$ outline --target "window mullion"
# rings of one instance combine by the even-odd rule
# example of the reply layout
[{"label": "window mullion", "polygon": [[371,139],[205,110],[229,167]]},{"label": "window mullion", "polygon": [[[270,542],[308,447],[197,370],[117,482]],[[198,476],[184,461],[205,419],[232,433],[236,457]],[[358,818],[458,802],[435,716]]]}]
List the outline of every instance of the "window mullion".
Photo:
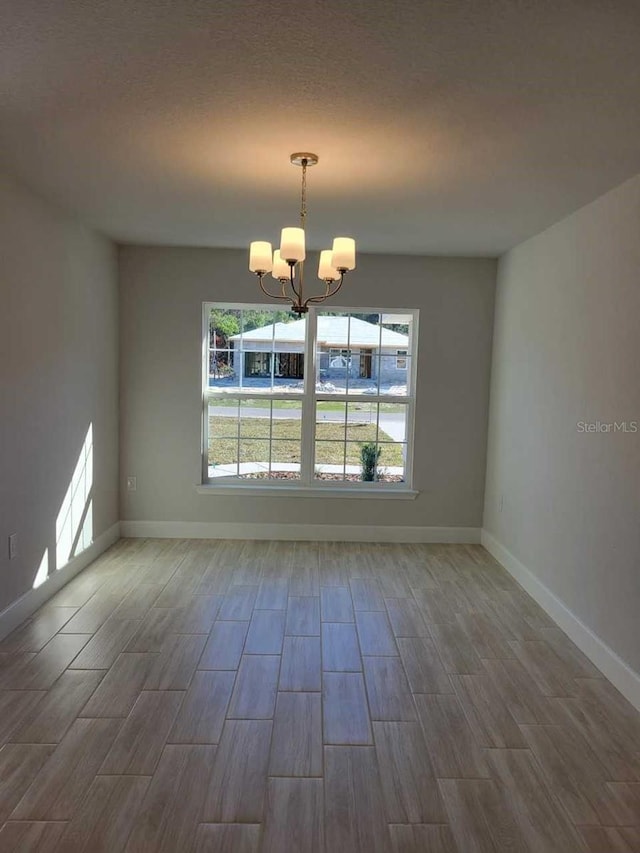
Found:
[{"label": "window mullion", "polygon": [[414,312],[413,321],[409,329],[409,343],[408,354],[411,359],[407,364],[407,395],[409,399],[405,435],[406,446],[405,479],[409,487],[413,489],[413,475],[415,428],[415,408],[416,402],[415,398],[417,383],[417,346],[419,327],[419,317]]},{"label": "window mullion", "polygon": [[210,365],[209,361],[210,357],[210,335],[209,310],[203,311],[202,358],[203,367],[202,384],[201,438],[202,455],[201,458],[201,469],[202,483],[209,483],[209,432],[208,411],[209,407],[208,396]]},{"label": "window mullion", "polygon": [[311,307],[307,316],[305,342],[305,364],[304,391],[302,405],[301,467],[301,482],[306,485],[311,485],[313,481],[315,429],[315,386],[316,368],[315,359],[316,353],[317,319],[315,309]]}]

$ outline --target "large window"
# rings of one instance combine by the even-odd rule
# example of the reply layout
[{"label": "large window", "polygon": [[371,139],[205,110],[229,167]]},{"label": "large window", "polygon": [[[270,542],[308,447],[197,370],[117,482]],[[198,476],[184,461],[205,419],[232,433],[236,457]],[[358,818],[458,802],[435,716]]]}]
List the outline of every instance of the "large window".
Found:
[{"label": "large window", "polygon": [[203,483],[208,484],[267,484],[280,487],[407,489],[411,487],[415,368],[418,311],[392,312],[350,309],[329,311],[313,309],[302,320],[283,310],[247,305],[204,304],[203,437]]}]

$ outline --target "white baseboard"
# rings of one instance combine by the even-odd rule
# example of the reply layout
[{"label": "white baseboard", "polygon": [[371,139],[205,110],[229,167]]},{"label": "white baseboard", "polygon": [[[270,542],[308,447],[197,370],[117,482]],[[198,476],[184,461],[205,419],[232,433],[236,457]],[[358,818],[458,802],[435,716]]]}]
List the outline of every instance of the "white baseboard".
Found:
[{"label": "white baseboard", "polygon": [[399,543],[435,543],[480,544],[480,528],[462,527],[429,527],[307,524],[282,524],[189,522],[121,521],[121,533],[122,537],[145,538],[182,538],[311,541],[347,541]]},{"label": "white baseboard", "polygon": [[585,624],[545,585],[501,543],[487,531],[483,529],[481,533],[481,543],[523,587],[603,674],[627,699],[636,708],[640,711],[640,676]]},{"label": "white baseboard", "polygon": [[117,522],[106,531],[95,539],[87,549],[72,559],[62,568],[54,573],[40,586],[27,592],[0,613],[0,640],[9,634],[46,602],[50,598],[73,578],[120,538],[120,522]]}]

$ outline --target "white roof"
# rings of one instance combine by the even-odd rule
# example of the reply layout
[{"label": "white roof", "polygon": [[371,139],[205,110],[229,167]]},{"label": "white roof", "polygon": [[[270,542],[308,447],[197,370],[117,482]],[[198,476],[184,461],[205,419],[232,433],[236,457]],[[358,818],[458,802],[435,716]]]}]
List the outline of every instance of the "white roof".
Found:
[{"label": "white roof", "polygon": [[[320,316],[317,320],[318,328],[317,337],[318,343],[329,346],[354,347],[376,348],[380,346],[407,349],[409,341],[408,336],[353,317],[341,316]],[[254,330],[233,336],[231,340],[254,342],[272,342],[304,343],[306,319],[302,319],[289,323],[281,322],[264,326]]]}]

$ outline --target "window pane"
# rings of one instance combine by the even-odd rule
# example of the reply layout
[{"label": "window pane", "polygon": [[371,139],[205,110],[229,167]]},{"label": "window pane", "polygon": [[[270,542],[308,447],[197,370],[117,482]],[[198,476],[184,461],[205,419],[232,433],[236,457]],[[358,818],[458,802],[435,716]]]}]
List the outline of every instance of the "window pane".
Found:
[{"label": "window pane", "polygon": [[316,425],[316,453],[315,462],[316,478],[321,474],[321,479],[344,479],[355,482],[364,479],[370,481],[395,482],[404,480],[406,453],[406,429],[408,408],[406,404],[379,404],[364,400],[348,404],[347,410],[346,439],[343,425],[318,421]]},{"label": "window pane", "polygon": [[317,372],[315,389],[320,393],[332,393],[359,396],[369,394],[395,394],[406,397],[412,334],[413,315],[346,312],[318,312],[318,337],[316,351]]},{"label": "window pane", "polygon": [[275,400],[264,397],[241,398],[222,396],[210,397],[208,410],[209,440],[209,477],[238,476],[255,479],[300,479],[302,404],[299,399]]},{"label": "window pane", "polygon": [[299,442],[301,437],[302,411],[302,404],[296,400],[288,401],[273,400],[272,405],[272,437],[275,439],[293,439]]},{"label": "window pane", "polygon": [[329,393],[345,394],[358,377],[359,361],[359,352],[353,350],[351,339],[351,318],[350,313],[318,312],[317,325],[316,366],[317,364],[316,388],[319,393]]},{"label": "window pane", "polygon": [[316,439],[321,440],[334,440],[344,441],[345,437],[345,419],[347,404],[343,402],[335,401],[319,401],[316,406]]},{"label": "window pane", "polygon": [[240,356],[244,355],[244,377],[248,379],[257,378],[271,378],[271,352],[255,349],[257,350],[248,350],[240,354]]},{"label": "window pane", "polygon": [[271,479],[300,479],[301,461],[301,448],[300,441],[290,440],[273,440],[271,446]]},{"label": "window pane", "polygon": [[407,439],[407,426],[408,406],[404,403],[381,403],[379,406],[378,441],[381,442],[391,441],[398,442],[405,442]]},{"label": "window pane", "polygon": [[209,425],[209,435],[210,439],[226,438],[237,437],[239,429],[239,400],[232,398],[226,398],[222,399],[214,399],[210,400],[208,405]]},{"label": "window pane", "polygon": [[237,476],[238,472],[238,443],[237,439],[214,439],[210,438],[209,443],[208,463],[209,467],[209,476],[215,478],[220,477]]},{"label": "window pane", "polygon": [[410,376],[410,354],[414,335],[413,316],[399,313],[381,314],[380,378],[380,385],[381,393],[405,396],[409,393],[408,383]]},{"label": "window pane", "polygon": [[316,479],[329,480],[343,480],[345,471],[344,464],[345,445],[343,441],[316,441],[315,450],[315,475]]},{"label": "window pane", "polygon": [[229,348],[222,349],[210,349],[209,354],[209,386],[213,388],[218,387],[222,388],[233,387],[234,367],[234,350]]},{"label": "window pane", "polygon": [[369,482],[403,482],[405,474],[406,444],[367,442],[358,444],[357,446],[347,445],[347,474],[358,474],[348,478]]},{"label": "window pane", "polygon": [[378,461],[377,472],[377,479],[386,482],[399,482],[404,481],[406,461],[406,444],[402,443],[378,443],[378,449],[380,453]]},{"label": "window pane", "polygon": [[400,482],[405,479],[408,415],[408,406],[403,403],[381,403],[379,407],[378,434],[377,442],[380,453],[378,461],[377,479],[382,482]]},{"label": "window pane", "polygon": [[297,320],[288,310],[261,308],[230,309],[213,307],[210,311],[209,356],[209,387],[219,391],[251,390],[257,394],[266,393],[275,390],[281,392],[302,393],[303,389],[306,319]]},{"label": "window pane", "polygon": [[274,357],[274,370],[275,384],[278,388],[283,386],[296,384],[290,380],[298,380],[302,381],[304,378],[304,353],[291,351],[292,344],[287,344],[288,351],[276,351]]},{"label": "window pane", "polygon": [[239,466],[240,468],[239,473],[242,478],[253,478],[268,475],[269,469],[269,441],[240,438]]},{"label": "window pane", "polygon": [[248,438],[269,438],[271,425],[271,401],[267,399],[243,399],[240,404],[240,436]]},{"label": "window pane", "polygon": [[306,318],[298,320],[289,311],[276,309],[242,310],[241,334],[235,343],[243,388],[259,393],[268,393],[272,391],[288,393],[303,393]]},{"label": "window pane", "polygon": [[241,331],[241,309],[232,309],[210,308],[209,318],[209,387],[216,388],[230,388],[237,387],[236,376],[236,367],[234,363],[235,349],[233,339]]},{"label": "window pane", "polygon": [[377,435],[376,427],[378,404],[364,398],[357,402],[348,404],[348,420],[346,436],[347,441],[367,442],[376,441]]},{"label": "window pane", "polygon": [[299,479],[301,466],[301,425],[302,408],[301,403],[285,401],[274,401],[273,408],[271,455],[271,469],[270,478],[275,479]]},{"label": "window pane", "polygon": [[347,444],[347,473],[349,481],[358,482],[374,482],[377,478],[377,459],[376,452],[377,446],[375,441],[365,441],[356,443],[351,442]]},{"label": "window pane", "polygon": [[239,400],[230,398],[210,401],[208,407],[208,455],[209,477],[237,476],[238,468]]}]

